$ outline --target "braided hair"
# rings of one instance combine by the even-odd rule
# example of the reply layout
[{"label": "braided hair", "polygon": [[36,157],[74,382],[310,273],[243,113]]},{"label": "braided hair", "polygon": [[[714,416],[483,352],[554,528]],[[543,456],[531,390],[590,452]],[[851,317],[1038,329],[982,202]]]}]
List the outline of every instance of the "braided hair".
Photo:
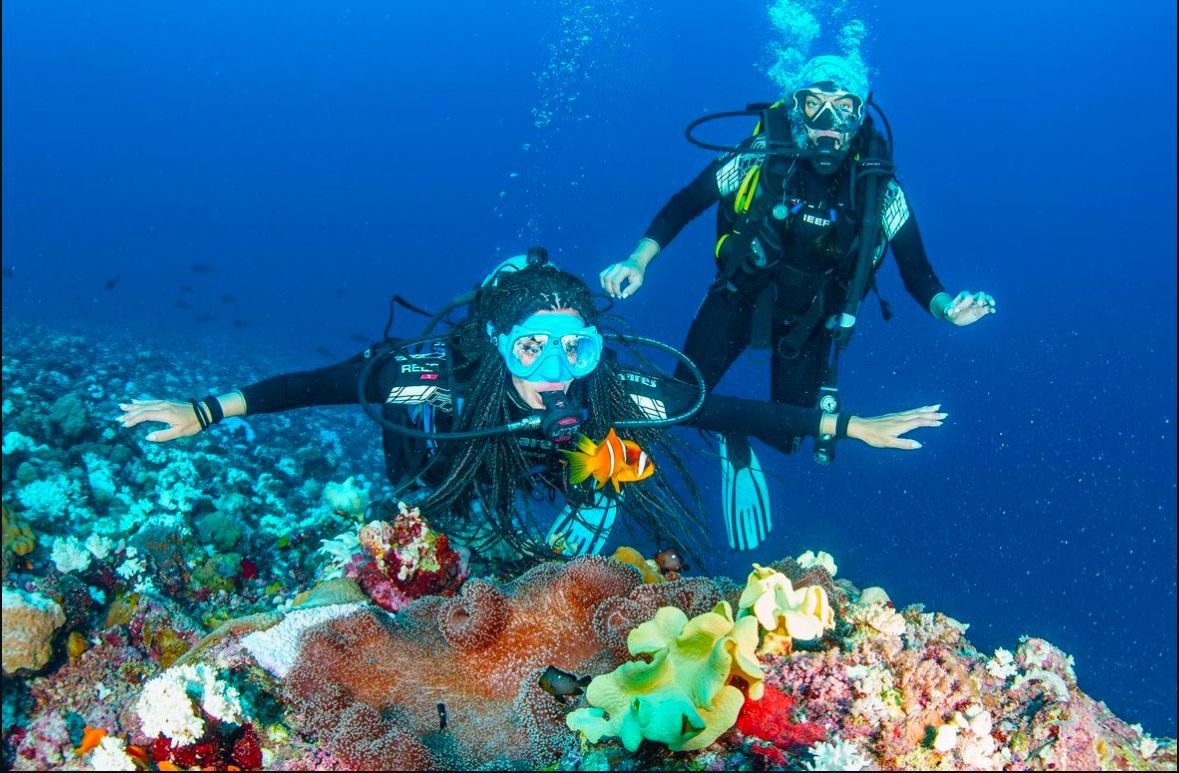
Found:
[{"label": "braided hair", "polygon": [[[563,557],[543,540],[545,525],[535,519],[530,499],[562,495],[577,506],[593,501],[592,481],[574,486],[565,475],[536,471],[514,435],[506,433],[484,438],[447,443],[448,473],[421,505],[424,514],[445,532],[455,535],[497,568],[518,569],[535,562]],[[476,430],[510,423],[513,388],[507,367],[492,339],[539,310],[574,309],[587,325],[599,322],[599,313],[588,287],[578,277],[549,265],[536,265],[501,275],[496,284],[483,287],[477,294],[468,317],[453,328],[450,343],[455,371],[468,386],[464,399],[465,410],[456,418],[456,430]],[[620,504],[627,526],[643,530],[656,544],[673,546],[690,556],[702,532],[698,494],[665,429],[630,429],[624,433],[659,462],[653,475],[640,484],[628,486]],[[570,390],[589,411],[581,430],[591,437],[602,438],[617,421],[647,418],[626,392],[618,364],[606,355],[592,373],[575,380]],[[672,471],[683,482],[687,497],[672,485]],[[522,491],[530,496],[516,497]]]}]

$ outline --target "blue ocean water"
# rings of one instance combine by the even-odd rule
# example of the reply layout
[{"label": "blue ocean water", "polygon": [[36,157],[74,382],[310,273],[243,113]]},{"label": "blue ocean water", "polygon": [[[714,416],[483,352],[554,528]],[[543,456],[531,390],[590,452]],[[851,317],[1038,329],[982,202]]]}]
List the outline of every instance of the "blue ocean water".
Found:
[{"label": "blue ocean water", "polygon": [[[656,210],[710,159],[681,138],[692,117],[777,96],[767,72],[774,61],[767,0],[732,3],[512,2],[501,3],[3,4],[3,320],[129,330],[183,358],[185,347],[211,337],[317,364],[357,349],[353,334],[379,337],[392,291],[432,308],[470,286],[497,260],[537,242],[586,279],[627,254]],[[870,33],[864,51],[897,138],[897,163],[935,268],[951,291],[984,289],[998,298],[999,314],[965,330],[938,324],[908,299],[892,266],[883,269],[881,289],[898,315],[884,324],[869,305],[841,377],[848,405],[868,415],[940,401],[952,415],[945,428],[920,434],[924,449],[903,455],[845,443],[831,468],[759,449],[772,478],[776,526],[769,542],[751,554],[730,554],[715,510],[713,569],[743,576],[750,563],[821,548],[835,554],[842,577],[886,588],[898,605],[920,601],[971,625],[969,637],[979,649],[1012,648],[1022,633],[1046,638],[1075,656],[1080,687],[1156,735],[1176,735],[1175,7],[1170,2],[947,4],[907,0],[860,10]],[[654,264],[642,293],[619,307],[636,329],[678,345],[711,278],[712,215],[692,224]],[[765,359],[751,353],[732,370],[719,392],[759,398],[769,387]],[[709,503],[720,499],[717,471],[703,462],[695,468]],[[183,284],[193,287],[192,308],[176,308]]]}]

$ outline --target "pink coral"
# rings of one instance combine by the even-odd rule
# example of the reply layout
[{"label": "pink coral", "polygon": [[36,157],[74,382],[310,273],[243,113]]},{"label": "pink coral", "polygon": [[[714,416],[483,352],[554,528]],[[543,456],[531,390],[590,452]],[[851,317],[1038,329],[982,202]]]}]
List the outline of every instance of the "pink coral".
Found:
[{"label": "pink coral", "polygon": [[461,555],[451,547],[446,536],[432,530],[416,508],[407,508],[401,504],[401,512],[393,522],[372,521],[361,528],[357,537],[363,550],[346,566],[345,575],[355,580],[369,597],[382,608],[395,612],[405,607],[413,599],[432,594],[450,596],[458,589],[467,575],[467,567]]}]

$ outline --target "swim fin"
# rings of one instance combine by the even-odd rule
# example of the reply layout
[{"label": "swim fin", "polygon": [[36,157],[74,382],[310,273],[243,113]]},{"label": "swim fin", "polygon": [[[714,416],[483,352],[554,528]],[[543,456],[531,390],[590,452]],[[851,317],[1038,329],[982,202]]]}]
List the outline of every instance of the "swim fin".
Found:
[{"label": "swim fin", "polygon": [[578,507],[568,503],[560,512],[548,532],[545,541],[557,551],[572,556],[597,555],[605,545],[616,517],[619,503],[617,499],[606,496],[604,492],[596,492],[593,505]]},{"label": "swim fin", "polygon": [[719,446],[722,463],[722,502],[726,530],[730,547],[736,550],[751,550],[763,541],[772,528],[770,501],[766,481],[758,460],[747,438],[742,436],[722,436]]}]

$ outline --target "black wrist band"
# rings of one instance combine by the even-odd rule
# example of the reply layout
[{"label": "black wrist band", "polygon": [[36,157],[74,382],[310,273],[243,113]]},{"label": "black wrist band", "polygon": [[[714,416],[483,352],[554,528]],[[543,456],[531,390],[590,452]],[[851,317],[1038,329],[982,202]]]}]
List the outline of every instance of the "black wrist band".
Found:
[{"label": "black wrist band", "polygon": [[202,399],[209,413],[210,421],[210,425],[219,423],[224,419],[224,415],[222,407],[218,399],[212,395],[208,395]]},{"label": "black wrist band", "polygon": [[839,439],[847,438],[848,427],[852,418],[851,413],[843,412],[838,415],[836,421],[836,430],[835,437]]},{"label": "black wrist band", "polygon": [[201,408],[199,401],[194,398],[188,398],[188,402],[192,405],[194,412],[202,430],[206,429],[209,425],[208,421],[205,416]]}]

